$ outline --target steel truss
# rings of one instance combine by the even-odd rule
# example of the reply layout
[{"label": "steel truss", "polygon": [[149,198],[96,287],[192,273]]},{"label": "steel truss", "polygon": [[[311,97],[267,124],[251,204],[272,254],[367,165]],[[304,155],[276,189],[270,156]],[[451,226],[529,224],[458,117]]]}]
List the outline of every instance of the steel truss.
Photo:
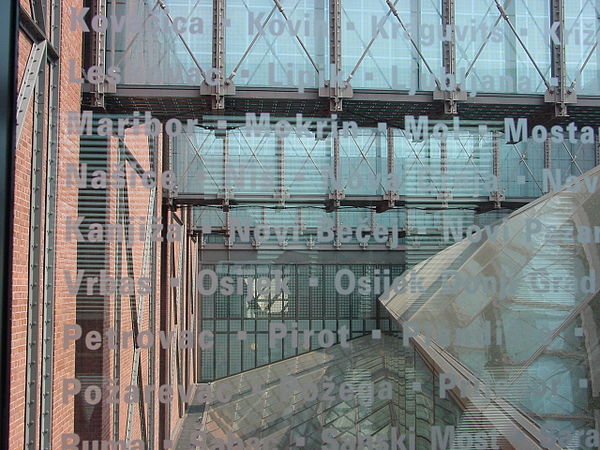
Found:
[{"label": "steel truss", "polygon": [[[541,112],[549,119],[559,119],[571,115],[572,108],[591,103],[594,108],[599,105],[597,98],[590,97],[588,102],[582,102],[575,92],[576,78],[569,87],[566,81],[564,6],[563,0],[551,0],[550,22],[559,24],[556,32],[560,39],[551,47],[552,79],[548,80],[540,68],[533,54],[518,33],[507,10],[515,0],[493,0],[499,15],[464,76],[474,75],[473,68],[492,36],[493,29],[504,22],[548,89],[543,95],[517,95],[515,105],[544,106]],[[205,111],[239,109],[241,98],[260,99],[264,97],[257,92],[248,96],[248,88],[236,87],[233,80],[242,64],[247,58],[261,36],[260,30],[249,44],[240,60],[229,75],[225,77],[226,0],[213,0],[212,70],[208,72],[200,65],[183,35],[178,35],[202,75],[212,82],[178,91],[185,97],[195,102]],[[350,81],[369,52],[373,44],[380,37],[379,29],[366,45],[362,54],[344,83],[337,82],[343,55],[341,16],[343,11],[343,0],[329,0],[329,51],[331,67],[331,80],[308,96],[319,101],[321,113],[325,110],[340,112],[354,110],[353,102],[362,102],[365,93],[351,87]],[[432,112],[441,116],[469,114],[469,105],[480,104],[479,97],[488,105],[506,104],[506,101],[494,101],[488,96],[479,94],[469,97],[465,88],[457,84],[449,86],[437,77],[415,38],[411,35],[396,8],[397,1],[386,0],[387,10],[383,19],[396,20],[404,30],[408,42],[415,53],[418,61],[434,78],[436,87],[434,92],[425,94],[425,101],[437,105]],[[442,60],[445,73],[456,78],[455,0],[441,0],[441,7],[438,11],[441,26],[452,31],[449,39],[442,42]],[[171,98],[174,90],[169,87],[145,87],[143,93],[132,86],[119,85],[107,107],[111,110],[150,98]],[[317,65],[302,39],[296,34],[293,38],[298,42],[301,52],[300,57],[305,57],[319,75],[325,69]],[[274,5],[262,24],[263,29],[273,17],[279,14],[287,21],[289,16],[279,0],[272,0]],[[106,34],[100,32],[94,40],[95,55],[99,63],[103,64]],[[400,102],[410,104],[423,102],[409,92],[393,91],[388,94]],[[294,98],[301,100],[303,96],[286,95],[286,91],[268,90],[262,92],[271,92],[274,101],[290,100]],[[168,9],[168,2],[157,0],[152,11],[159,7],[172,22]],[[94,105],[103,106],[98,96],[104,94],[100,87],[94,91]],[[97,11],[103,11],[106,0],[95,0]],[[579,71],[584,69],[596,47],[595,44]],[[179,113],[185,111],[180,102],[174,101]],[[523,112],[530,114],[538,112],[531,109]],[[146,108],[158,113],[160,108]],[[386,118],[384,113],[381,120],[394,120]]]}]

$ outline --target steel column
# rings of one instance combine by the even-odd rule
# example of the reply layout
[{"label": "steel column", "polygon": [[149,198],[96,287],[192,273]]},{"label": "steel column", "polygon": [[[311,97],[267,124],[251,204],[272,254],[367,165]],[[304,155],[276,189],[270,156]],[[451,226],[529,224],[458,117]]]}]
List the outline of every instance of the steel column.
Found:
[{"label": "steel column", "polygon": [[[58,183],[58,152],[59,92],[60,74],[59,61],[55,60],[49,67],[49,81],[50,85],[49,106],[48,143],[46,166],[46,208],[44,278],[42,325],[42,348],[40,428],[41,437],[40,442],[42,448],[51,448],[52,438],[53,367],[54,339],[54,321],[55,251],[56,237],[55,233],[56,225],[56,195]],[[60,48],[61,8],[61,0],[52,0],[50,15],[50,46]]]},{"label": "steel column", "polygon": [[[155,332],[157,331],[155,304],[158,296],[157,287],[157,268],[158,248],[159,244],[152,242],[150,254],[150,261],[151,293],[149,299],[149,310],[148,314],[149,328]],[[155,402],[155,396],[152,394],[148,400],[148,418],[149,422],[148,433],[148,450],[154,450],[154,437],[157,432],[157,425],[154,420],[156,407]],[[158,152],[158,137],[149,137],[150,153],[150,170],[157,172]],[[156,350],[153,345],[149,350],[149,360],[148,383],[151,386],[155,384],[156,376]],[[154,186],[154,198],[153,207],[150,218],[153,221],[160,214],[159,201],[159,194],[158,185]]]},{"label": "steel column", "polygon": [[384,184],[386,190],[383,197],[388,201],[387,206],[382,208],[378,208],[376,212],[382,212],[395,206],[395,202],[399,199],[399,195],[396,189],[395,170],[395,159],[394,136],[394,128],[388,127],[386,131],[387,149],[387,178]]},{"label": "steel column", "polygon": [[493,174],[495,181],[495,189],[490,192],[489,200],[494,202],[494,209],[500,209],[501,203],[505,198],[499,189],[501,169],[500,165],[501,147],[501,135],[503,134],[497,131],[493,133],[493,147],[492,164]]},{"label": "steel column", "polygon": [[545,142],[544,143],[544,169],[551,169],[552,167],[552,142],[550,138],[547,138]]},{"label": "steel column", "polygon": [[40,378],[39,354],[40,348],[39,343],[41,290],[40,283],[42,279],[41,254],[42,238],[42,192],[44,184],[42,174],[44,164],[45,124],[46,68],[46,49],[44,43],[41,59],[35,90],[35,96],[33,120],[32,162],[31,171],[30,197],[29,270],[28,281],[29,287],[28,296],[27,347],[27,378],[25,394],[26,398],[25,413],[25,444],[27,449],[34,449],[38,447],[39,400],[40,390],[39,382]]},{"label": "steel column", "polygon": [[288,197],[286,188],[285,187],[285,141],[284,137],[280,136],[276,136],[276,143],[277,177],[277,182],[276,195],[279,200],[279,205],[284,206],[286,198]]},{"label": "steel column", "polygon": [[343,111],[342,97],[351,97],[352,93],[348,82],[342,87],[337,79],[342,69],[342,22],[341,18],[342,10],[341,0],[330,0],[329,8],[330,18],[329,22],[330,40],[330,78],[337,81],[326,82],[323,90],[321,90],[320,95],[327,93],[330,99],[330,111]]},{"label": "steel column", "polygon": [[443,138],[440,142],[440,186],[441,184],[440,198],[443,207],[447,207],[450,194],[447,189],[447,140]]},{"label": "steel column", "polygon": [[596,166],[600,165],[600,136],[595,135],[595,166]]},{"label": "steel column", "polygon": [[201,94],[211,96],[213,110],[221,110],[225,109],[225,104],[224,95],[235,95],[235,86],[231,78],[226,78],[225,73],[225,37],[226,25],[225,21],[226,11],[226,0],[213,0],[213,22],[212,45],[212,70],[205,76],[211,79],[209,84],[205,79],[200,88]]},{"label": "steel column", "polygon": [[[121,297],[118,291],[115,294],[113,305],[113,328],[117,336],[121,336]],[[124,201],[124,189],[117,186],[115,200],[115,224],[124,225],[122,206],[121,205]],[[112,368],[113,370],[113,381],[120,386],[121,362],[121,347],[120,345],[112,352],[113,360]],[[120,433],[120,402],[115,402],[112,408],[112,429],[113,439],[118,441]],[[116,241],[115,245],[114,260],[115,274],[121,274],[123,269],[122,256],[122,249],[123,243]],[[118,143],[118,148],[116,158],[116,164],[118,168],[121,165],[124,142],[120,139]]]},{"label": "steel column", "polygon": [[229,210],[230,203],[230,199],[233,194],[233,188],[231,184],[234,181],[229,179],[229,172],[231,169],[229,162],[229,133],[226,129],[221,136],[223,147],[223,210]]},{"label": "steel column", "polygon": [[[434,93],[434,99],[444,101],[444,114],[449,115],[454,115],[458,114],[458,100],[463,101],[467,100],[467,92],[460,89],[456,77],[456,61],[455,16],[455,0],[442,0],[442,26],[445,34],[450,39],[442,41],[442,63],[445,73],[440,87],[439,84]],[[447,80],[450,80],[450,86],[447,85]]]},{"label": "steel column", "polygon": [[345,199],[345,195],[341,184],[339,171],[340,169],[340,146],[338,132],[332,135],[332,148],[333,178],[333,190],[329,193],[330,204],[327,208],[327,211],[331,211],[335,209],[339,208],[341,200]]},{"label": "steel column", "polygon": [[555,32],[558,37],[558,42],[552,39],[551,46],[551,70],[552,76],[551,85],[545,93],[545,102],[554,103],[554,117],[568,117],[568,111],[567,104],[572,103],[577,103],[577,97],[573,88],[567,85],[565,47],[565,23],[564,0],[550,0],[551,27],[556,23],[560,24]]}]

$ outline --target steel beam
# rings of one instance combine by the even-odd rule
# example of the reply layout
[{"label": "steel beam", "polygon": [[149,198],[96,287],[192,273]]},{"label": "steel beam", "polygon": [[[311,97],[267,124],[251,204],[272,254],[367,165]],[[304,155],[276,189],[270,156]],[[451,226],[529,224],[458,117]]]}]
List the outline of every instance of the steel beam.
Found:
[{"label": "steel beam", "polygon": [[[49,81],[50,85],[49,98],[48,145],[46,164],[46,208],[45,245],[43,307],[42,318],[42,345],[40,428],[40,438],[41,448],[52,448],[53,387],[54,321],[55,278],[56,212],[56,207],[58,180],[58,152],[59,94],[60,72],[59,63],[56,59],[49,65]],[[61,0],[51,0],[49,48],[53,46],[60,48],[61,12]]]},{"label": "steel beam", "polygon": [[[121,317],[122,313],[122,308],[121,297],[117,291],[111,306],[113,309],[112,326],[117,336],[121,336],[122,321]],[[122,203],[124,203],[124,189],[121,187],[117,187],[115,199],[115,222],[120,225],[124,224]],[[117,346],[112,355],[112,377],[114,381],[120,384],[121,366],[121,346]],[[120,436],[120,402],[115,402],[112,408],[112,431],[113,439],[118,441]],[[115,244],[114,258],[113,262],[116,274],[122,273],[123,269],[122,243],[118,241]],[[122,160],[124,151],[123,152],[124,142],[120,139],[118,143],[118,148],[116,158],[116,165],[119,166]]]},{"label": "steel beam", "polygon": [[577,103],[577,96],[573,88],[567,84],[565,48],[566,43],[565,24],[564,0],[550,0],[551,27],[558,22],[559,25],[556,32],[559,41],[551,40],[551,67],[552,79],[551,85],[545,93],[545,101],[554,104],[554,117],[558,118],[563,117],[568,117],[568,109],[567,104]]},{"label": "steel beam", "polygon": [[[38,425],[39,420],[40,374],[39,355],[40,349],[39,342],[41,309],[40,309],[42,288],[39,284],[42,279],[41,252],[43,229],[42,214],[42,191],[44,184],[43,177],[45,133],[46,69],[45,64],[41,64],[37,76],[33,120],[33,136],[31,161],[30,200],[29,262],[28,285],[27,353],[25,423],[25,444],[27,449],[37,449],[39,445]],[[41,60],[46,61],[46,48],[44,43]]]},{"label": "steel beam", "polygon": [[[151,292],[148,303],[149,304],[148,321],[150,329],[155,331],[158,329],[156,321],[156,304],[159,293],[157,283],[158,268],[157,267],[159,244],[153,242],[151,246],[150,259],[150,268]],[[148,400],[148,416],[149,420],[148,435],[148,450],[154,450],[154,436],[159,431],[154,419],[156,407],[155,402],[155,396],[152,394]],[[149,357],[148,385],[153,386],[156,381],[156,350],[153,345],[149,350]],[[150,150],[150,170],[156,172],[158,160],[158,145],[159,141],[158,137],[149,138]],[[158,217],[160,212],[159,197],[160,193],[157,184],[154,188],[154,199],[153,208],[150,218]]]},{"label": "steel beam", "polygon": [[[211,103],[198,94],[198,89],[192,87],[127,85],[119,87],[116,95],[105,94],[106,111],[118,114],[136,111],[148,111],[158,117],[198,118],[203,115],[212,114]],[[376,127],[378,122],[385,122],[390,126],[404,128],[404,115],[433,115],[431,103],[435,103],[432,92],[418,92],[411,96],[408,92],[361,89],[354,91],[352,98],[344,100],[345,110],[338,115],[341,120],[354,120],[361,126]],[[227,98],[228,107],[225,112],[240,115],[250,112],[258,114],[265,112],[280,116],[289,115],[290,109],[302,114],[306,118],[323,117],[323,110],[328,108],[328,99],[320,97],[317,89],[306,88],[302,94],[293,89],[237,87],[235,95]],[[479,94],[460,104],[459,113],[461,120],[497,121],[502,128],[504,117],[529,117],[531,125],[544,124],[553,118],[543,94]],[[578,96],[578,103],[569,107],[570,119],[580,126],[586,125],[600,126],[600,118],[594,112],[599,110],[600,96]],[[89,87],[83,85],[84,92],[90,92]],[[372,111],[379,111],[376,118],[372,115]]]},{"label": "steel beam", "polygon": [[24,123],[34,92],[34,90],[39,79],[38,75],[46,58],[46,41],[33,44],[25,69],[22,79],[17,99],[17,113],[16,117],[17,121],[16,138],[16,142],[19,143]]},{"label": "steel beam", "polygon": [[35,22],[44,34],[45,33],[46,27],[46,0],[30,0],[31,9]]},{"label": "steel beam", "polygon": [[59,56],[58,52],[53,44],[47,39],[46,34],[29,14],[23,8],[19,8],[19,27],[28,37],[32,42],[37,43],[47,40],[47,56],[50,61],[56,61]]},{"label": "steel beam", "polygon": [[[335,242],[323,243],[316,243],[316,238],[311,241],[307,237],[306,242],[291,242],[286,246],[285,251],[304,251],[309,250],[317,252],[328,251],[337,251],[363,252],[367,250],[381,252],[403,252],[407,250],[409,246],[403,244],[399,244],[391,250],[388,243],[368,243],[367,246],[361,246],[359,242],[349,243],[341,243],[336,247]],[[251,243],[233,243],[230,245],[223,243],[207,243],[202,250],[207,252],[222,251],[251,251],[256,252],[257,248]],[[269,243],[263,242],[260,247],[260,251],[268,251],[283,252],[279,243]],[[419,250],[428,250],[439,251],[439,246],[421,246]]]},{"label": "steel beam", "polygon": [[[339,206],[344,206],[360,208],[387,207],[389,199],[382,195],[345,195],[343,199],[339,199]],[[203,194],[180,194],[173,199],[174,205],[208,206],[221,206],[224,200],[217,195]],[[297,195],[291,194],[286,200],[286,204],[303,205],[301,204],[321,206],[329,213],[337,208],[332,199],[324,195]],[[413,204],[419,204],[430,209],[445,209],[442,205],[446,202],[432,196],[411,196],[399,195],[395,206],[409,206]],[[231,203],[230,209],[240,206],[254,205],[277,204],[278,200],[270,194],[243,195],[239,193]],[[479,196],[470,196],[460,197],[454,196],[446,199],[448,205],[468,206],[480,209],[487,208],[494,198]],[[503,208],[517,209],[538,198],[523,197],[505,198],[502,194],[499,199]]]},{"label": "steel beam", "polygon": [[[141,324],[141,315],[143,312],[143,299],[134,287],[133,294],[129,296],[129,304],[131,327],[133,335],[132,338],[134,345],[134,356],[131,373],[130,385],[135,386],[142,386],[142,378],[140,362],[140,348],[138,344],[138,336],[140,332]],[[128,227],[131,222],[129,200],[129,191],[126,177],[123,189],[121,189],[123,202],[122,224]],[[145,445],[147,445],[147,427],[145,409],[145,401],[142,394],[138,402],[139,414],[139,423],[142,439]],[[133,257],[133,249],[126,245],[122,245],[122,250],[125,254],[125,266],[127,274],[131,279],[135,279],[135,273]],[[133,416],[133,407],[132,403],[128,403],[127,408],[125,432],[125,438],[128,442],[131,438],[131,431]],[[150,239],[150,229],[148,221],[146,227],[144,248],[142,264],[146,263],[148,246]],[[148,211],[152,211],[154,199],[152,190],[150,196],[150,202]],[[126,147],[124,142],[120,139],[119,151],[122,152]],[[145,264],[142,269],[142,278],[145,274],[146,270]]]}]

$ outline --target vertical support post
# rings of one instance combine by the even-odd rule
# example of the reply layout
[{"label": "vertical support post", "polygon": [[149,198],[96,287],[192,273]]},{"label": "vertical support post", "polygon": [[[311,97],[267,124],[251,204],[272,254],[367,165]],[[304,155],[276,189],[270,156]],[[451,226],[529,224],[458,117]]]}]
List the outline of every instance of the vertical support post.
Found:
[{"label": "vertical support post", "polygon": [[[148,302],[149,306],[148,318],[149,328],[155,332],[157,331],[156,320],[155,302],[157,301],[157,256],[158,244],[151,241],[149,259],[150,257],[150,271],[151,289]],[[155,396],[151,394],[147,400],[148,404],[148,450],[154,450],[154,438],[156,430],[156,424],[154,420],[155,414]],[[157,151],[158,143],[158,137],[149,137],[149,156],[150,170],[156,172],[157,168],[158,155]],[[152,345],[149,350],[148,360],[149,364],[148,376],[148,380],[147,384],[152,387],[155,383],[156,365],[156,349]],[[156,224],[155,219],[159,212],[158,187],[156,184],[153,189],[154,203],[153,201],[149,219],[151,224]]]},{"label": "vertical support post", "polygon": [[334,211],[335,219],[335,234],[334,241],[333,245],[335,249],[339,249],[341,247],[340,236],[341,226],[340,211],[341,210],[337,209]]},{"label": "vertical support post", "polygon": [[456,75],[456,50],[454,26],[455,22],[455,0],[442,0],[442,24],[445,35],[448,36],[448,30],[450,30],[450,39],[442,42],[442,63],[446,74],[451,75]]},{"label": "vertical support post", "polygon": [[395,166],[394,138],[394,132],[392,127],[388,127],[387,132],[387,172],[388,176],[392,176],[394,174]]},{"label": "vertical support post", "polygon": [[225,76],[225,17],[226,9],[225,0],[213,0],[213,20],[212,59],[213,67],[218,73],[218,81],[214,87],[215,89],[212,101],[212,109],[217,110],[223,110],[225,107],[223,87]]},{"label": "vertical support post", "polygon": [[285,187],[285,141],[284,137],[277,135],[276,140],[277,174],[278,172],[277,179],[277,190],[276,194],[279,199],[279,204],[283,206],[285,204],[285,200],[288,196]]},{"label": "vertical support post", "polygon": [[[96,65],[100,74],[106,74],[106,32],[102,31],[98,31],[91,34],[93,43],[92,50],[92,65]],[[106,91],[106,86],[105,81],[97,84],[92,84],[93,99],[94,106],[102,108],[104,107],[104,95]],[[100,17],[107,17],[107,11],[106,0],[94,0],[94,13]]]},{"label": "vertical support post", "polygon": [[595,140],[595,166],[596,166],[600,165],[600,137],[596,135]]},{"label": "vertical support post", "polygon": [[224,214],[224,227],[225,243],[225,247],[228,248],[232,247],[234,243],[234,240],[235,236],[232,232],[231,228],[231,214],[229,210],[226,210]]},{"label": "vertical support post", "polygon": [[447,173],[448,169],[447,164],[447,140],[443,137],[440,142],[440,183],[441,187],[442,207],[448,207],[448,201],[449,193],[447,187]]},{"label": "vertical support post", "polygon": [[[414,66],[409,83],[409,93],[416,93],[416,90],[423,87],[422,80],[427,80],[428,72],[424,77],[422,72],[423,66],[418,54],[413,48],[411,51],[411,56]],[[410,12],[411,22],[413,25],[411,28],[411,33],[416,42],[421,42],[422,28],[422,9],[421,0],[410,0]]]},{"label": "vertical support post", "polygon": [[340,155],[339,138],[336,133],[336,135],[332,137],[333,151],[333,172],[336,183],[339,183],[339,173]]},{"label": "vertical support post", "polygon": [[229,209],[230,203],[230,199],[232,195],[232,186],[230,186],[229,174],[230,170],[229,159],[229,134],[228,130],[219,130],[214,133],[216,137],[222,139],[223,153],[223,184],[222,188],[223,204],[223,209],[227,212]]},{"label": "vertical support post", "polygon": [[457,83],[456,68],[456,50],[455,27],[455,0],[442,0],[442,4],[441,15],[443,31],[447,37],[449,34],[449,39],[442,42],[442,63],[444,71],[444,76],[441,85],[437,88],[434,99],[444,101],[444,114],[449,115],[454,115],[458,114],[458,100],[466,100],[466,91],[462,91]]},{"label": "vertical support post", "polygon": [[[45,266],[44,282],[42,324],[42,347],[40,429],[41,437],[40,443],[42,448],[51,448],[52,426],[53,376],[54,330],[54,295],[56,224],[56,189],[58,181],[57,175],[59,103],[59,85],[60,79],[59,60],[55,60],[49,67],[49,81],[50,85],[49,100],[48,145],[46,169],[46,198],[45,255],[44,268]],[[61,0],[52,0],[50,15],[50,42],[54,48],[60,48],[60,36]]]},{"label": "vertical support post", "polygon": [[550,138],[547,138],[544,143],[544,169],[551,169],[552,167],[552,143]]},{"label": "vertical support post", "polygon": [[303,208],[298,208],[298,223],[297,221],[298,228],[300,231],[301,234],[304,229],[304,223],[303,212]]},{"label": "vertical support post", "polygon": [[[160,295],[158,296],[159,330],[170,330],[169,317],[171,288],[170,290],[170,276],[171,244],[164,238],[160,244],[160,259],[161,263],[160,274]],[[158,434],[158,442],[163,443],[166,439],[170,438],[170,419],[168,407],[165,403],[158,402],[159,419],[157,424]],[[170,382],[168,375],[169,362],[168,360],[169,350],[161,346],[158,348],[159,358],[159,378],[158,383],[164,385]],[[162,137],[162,165],[161,169],[163,173],[170,169],[170,140],[167,134],[163,132]],[[169,201],[164,192],[162,193],[161,210],[162,225],[163,229],[168,229],[170,217]]]},{"label": "vertical support post", "polygon": [[223,187],[226,194],[229,191],[230,187],[228,184],[229,182],[228,176],[229,166],[229,155],[228,134],[226,130],[223,136]]},{"label": "vertical support post", "polygon": [[[113,320],[113,328],[117,336],[121,336],[121,294],[117,291],[112,305],[113,313],[112,322]],[[115,221],[119,226],[123,226],[124,222],[123,216],[124,188],[119,186],[116,188]],[[120,435],[120,402],[115,402],[112,408],[112,432],[114,440],[118,440]],[[121,375],[121,347],[117,346],[112,355],[113,357],[112,371],[115,382],[120,383]],[[122,255],[123,249],[123,245],[120,241],[115,243],[114,261],[115,273],[118,274],[122,273],[123,267],[123,259]],[[123,149],[122,151],[123,141],[119,138],[116,157],[116,162],[117,168],[121,164]]]},{"label": "vertical support post", "polygon": [[27,369],[25,417],[25,443],[28,448],[36,448],[38,444],[38,433],[39,415],[38,404],[40,392],[39,381],[40,377],[39,354],[40,349],[39,345],[41,289],[39,283],[42,279],[41,257],[42,235],[42,191],[44,184],[42,176],[42,170],[44,163],[45,136],[44,134],[45,122],[46,70],[47,51],[44,45],[42,53],[34,96],[32,157],[30,207],[30,239],[28,285],[28,304]]},{"label": "vertical support post", "polygon": [[342,87],[337,79],[338,74],[342,71],[342,48],[341,5],[341,0],[330,0],[330,58],[331,70],[336,72],[330,74],[331,80],[336,80],[331,87],[333,90],[333,94],[330,98],[330,111],[342,111],[342,100],[341,96]]},{"label": "vertical support post", "polygon": [[395,206],[395,201],[400,197],[396,190],[395,175],[395,160],[394,137],[394,128],[388,127],[386,131],[387,145],[387,178],[384,183],[386,190],[384,197],[387,202],[386,207],[378,208],[376,212],[382,212]]},{"label": "vertical support post", "polygon": [[332,129],[332,152],[333,174],[334,179],[333,182],[333,190],[330,192],[329,197],[331,204],[327,209],[329,211],[339,208],[341,200],[345,197],[340,178],[340,148],[339,137],[337,131],[333,132]]},{"label": "vertical support post", "polygon": [[555,33],[559,40],[552,39],[551,44],[551,74],[552,72],[551,87],[546,91],[545,99],[554,103],[554,117],[568,117],[568,112],[567,103],[576,103],[576,95],[572,88],[567,85],[565,49],[565,23],[564,0],[550,0],[551,29],[558,24]]},{"label": "vertical support post", "polygon": [[501,134],[498,130],[493,133],[493,157],[492,166],[494,181],[494,185],[495,189],[490,192],[489,200],[494,202],[494,209],[501,209],[501,201],[504,200],[504,195],[499,191],[499,187],[501,171],[500,163],[501,141]]}]

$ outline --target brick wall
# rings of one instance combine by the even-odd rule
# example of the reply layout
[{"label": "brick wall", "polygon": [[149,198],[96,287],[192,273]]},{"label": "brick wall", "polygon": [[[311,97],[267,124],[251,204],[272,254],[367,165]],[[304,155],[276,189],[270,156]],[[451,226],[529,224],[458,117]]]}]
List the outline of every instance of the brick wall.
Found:
[{"label": "brick wall", "polygon": [[[186,225],[183,232],[185,243],[154,243],[149,259],[144,263],[145,243],[137,239],[130,250],[112,243],[106,243],[91,251],[72,239],[66,240],[67,220],[76,220],[81,213],[86,193],[75,185],[67,185],[68,167],[79,167],[86,150],[104,156],[106,169],[116,169],[119,147],[117,138],[108,138],[99,146],[68,131],[68,112],[87,109],[80,85],[69,81],[70,65],[82,66],[83,37],[81,31],[71,31],[70,8],[82,6],[82,0],[63,0],[61,4],[61,26],[59,102],[58,110],[57,175],[56,185],[41,184],[40,264],[42,268],[54,257],[54,280],[50,290],[53,308],[52,395],[51,448],[61,448],[63,435],[78,432],[82,439],[143,439],[143,428],[158,450],[163,447],[161,439],[175,439],[185,410],[176,393],[171,404],[158,403],[159,384],[182,385],[187,389],[195,380],[194,351],[177,348],[175,342],[169,349],[161,349],[159,333],[192,329],[194,325],[191,303],[192,291],[183,288],[178,298],[176,288],[170,286],[170,278],[177,276],[181,264],[182,286],[188,286],[190,274],[195,272],[197,247],[188,237],[190,218],[186,211],[164,208],[162,186],[158,187],[153,214],[166,226],[181,221]],[[11,448],[26,448],[25,435],[29,284],[32,163],[34,152],[33,101],[25,119],[22,135],[15,152],[13,250],[11,323],[10,396],[11,406],[9,419]],[[89,303],[81,291],[76,296],[68,290],[67,276],[74,280],[86,253],[99,259],[98,267],[117,279],[133,275],[136,282],[142,276],[153,277],[155,289],[151,296],[122,295],[118,304],[113,296],[95,299],[99,311],[90,313]],[[122,334],[134,329],[134,316],[141,312],[139,331],[150,331],[154,337],[154,349],[140,349],[140,376],[134,370],[134,347],[122,348],[117,352],[105,346],[95,354],[86,350],[82,341],[63,346],[65,326],[80,324],[84,330],[105,331],[119,322]],[[112,186],[103,192],[103,220],[115,224],[118,208],[123,213],[124,202],[128,203],[128,214],[138,233],[149,217],[150,190],[142,187],[140,175],[129,167],[127,192],[124,197]],[[63,401],[63,380],[87,375],[102,383],[117,380],[121,385],[119,406],[105,401],[91,408],[80,396]],[[142,171],[149,171],[151,148],[147,136],[129,128],[123,141]],[[48,223],[47,194],[55,193],[56,243],[53,255],[45,250],[43,237]],[[124,399],[124,386],[140,383],[143,388],[153,383],[152,395],[128,406]],[[20,33],[18,45],[18,79],[20,83],[33,44],[24,33]],[[44,278],[38,278],[39,293],[38,342],[41,342],[43,304],[45,299]],[[154,141],[155,171],[163,171],[163,136]],[[49,129],[45,127],[40,179],[46,180]],[[38,390],[42,376],[40,343],[36,351]],[[45,85],[47,109],[50,96],[49,81]],[[23,1],[23,8],[29,13],[29,2]],[[35,396],[39,402],[42,392],[38,391]],[[183,264],[178,258],[183,251]],[[126,265],[129,253],[131,265]]]},{"label": "brick wall", "polygon": [[[62,350],[62,332],[64,324],[74,322],[74,299],[69,297],[63,275],[63,269],[73,267],[76,258],[75,245],[60,241],[66,215],[76,215],[76,188],[68,188],[60,181],[52,188],[46,187],[46,164],[50,131],[47,125],[39,127],[43,140],[41,157],[43,162],[39,176],[42,202],[40,206],[41,220],[39,231],[41,275],[35,280],[29,280],[30,251],[32,162],[34,153],[34,102],[32,98],[24,123],[22,135],[16,147],[14,165],[14,224],[12,232],[13,250],[11,324],[10,391],[9,438],[12,448],[25,448],[25,406],[26,396],[29,284],[33,281],[37,282],[39,313],[34,319],[38,325],[37,332],[37,353],[31,356],[38,364],[37,371],[34,375],[41,390],[41,331],[44,295],[44,284],[43,269],[53,255],[46,251],[44,237],[48,223],[47,195],[56,190],[56,229],[58,244],[55,253],[55,276],[53,293],[54,347],[52,376],[53,412],[52,416],[53,448],[59,448],[60,436],[73,430],[73,404],[63,404],[61,400],[62,379],[73,376],[73,350]],[[70,31],[69,7],[81,4],[75,0],[61,1],[61,33],[62,37],[59,91],[59,116],[69,110],[78,110],[81,103],[80,86],[68,82],[68,61],[72,58],[78,63],[81,57],[81,35]],[[59,120],[57,154],[58,180],[65,180],[66,166],[69,162],[78,163],[78,137],[67,134],[64,122]],[[17,58],[18,76],[17,89],[20,89],[23,76],[33,43],[21,30],[18,39],[18,54]],[[46,84],[37,88],[45,91],[44,124],[48,121],[50,94],[49,72],[50,66],[46,63]],[[29,1],[21,1],[21,7],[31,15]],[[39,407],[41,393],[39,389],[34,396]],[[48,29],[49,15],[46,22]]]}]

